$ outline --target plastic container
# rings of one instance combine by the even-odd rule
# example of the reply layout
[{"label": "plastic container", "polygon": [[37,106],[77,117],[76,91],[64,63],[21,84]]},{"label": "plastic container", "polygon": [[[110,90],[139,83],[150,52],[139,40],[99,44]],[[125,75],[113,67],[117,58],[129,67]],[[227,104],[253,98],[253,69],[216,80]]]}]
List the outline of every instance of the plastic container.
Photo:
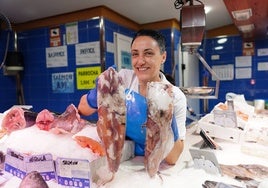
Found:
[{"label": "plastic container", "polygon": [[256,114],[257,113],[265,109],[265,100],[263,99],[255,99],[254,102],[254,106]]}]

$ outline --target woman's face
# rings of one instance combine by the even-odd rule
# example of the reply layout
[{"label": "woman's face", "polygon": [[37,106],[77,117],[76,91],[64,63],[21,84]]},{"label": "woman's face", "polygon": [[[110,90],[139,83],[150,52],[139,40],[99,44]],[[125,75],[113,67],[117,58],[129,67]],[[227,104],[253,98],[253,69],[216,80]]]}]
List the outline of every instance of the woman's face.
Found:
[{"label": "woman's face", "polygon": [[160,81],[159,74],[160,69],[162,64],[165,62],[166,58],[166,51],[162,54],[160,53],[160,49],[157,42],[152,38],[148,36],[139,36],[134,40],[132,45],[131,47],[132,61],[132,65],[133,69],[139,80],[140,84],[142,83],[146,84],[147,82],[156,81]]}]

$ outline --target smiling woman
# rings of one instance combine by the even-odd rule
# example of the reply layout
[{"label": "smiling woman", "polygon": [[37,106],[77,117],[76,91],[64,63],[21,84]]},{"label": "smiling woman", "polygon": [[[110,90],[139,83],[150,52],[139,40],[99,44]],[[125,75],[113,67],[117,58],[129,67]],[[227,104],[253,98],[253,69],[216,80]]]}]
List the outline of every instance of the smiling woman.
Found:
[{"label": "smiling woman", "polygon": [[[145,145],[147,144],[146,133],[146,127],[148,128],[146,123],[147,111],[142,110],[138,112],[141,116],[145,116],[145,121],[129,121],[132,117],[133,112],[139,110],[138,108],[133,109],[133,107],[144,106],[144,102],[148,96],[148,84],[153,83],[158,83],[165,84],[170,87],[170,91],[174,94],[171,98],[174,106],[174,110],[171,114],[171,118],[170,125],[167,120],[165,126],[171,126],[174,138],[173,143],[174,145],[170,152],[166,155],[165,161],[169,164],[175,164],[179,157],[183,149],[183,140],[185,139],[186,129],[185,125],[186,117],[186,97],[179,88],[172,85],[160,71],[161,65],[166,61],[165,39],[161,33],[154,30],[140,30],[135,35],[131,44],[132,66],[132,70],[128,69],[122,69],[118,72],[120,77],[122,78],[125,89],[128,89],[127,93],[131,94],[135,99],[135,104],[131,105],[127,104],[126,138],[133,140],[135,143],[135,155],[144,155]],[[93,89],[86,95],[82,96],[78,108],[81,113],[88,116],[97,110],[98,106],[93,106],[90,104],[96,104],[97,97],[97,92]],[[159,135],[164,134],[164,132],[160,130]],[[145,103],[145,109],[148,104]],[[154,122],[159,126],[161,126],[158,123]],[[157,100],[162,100],[161,97]]]}]

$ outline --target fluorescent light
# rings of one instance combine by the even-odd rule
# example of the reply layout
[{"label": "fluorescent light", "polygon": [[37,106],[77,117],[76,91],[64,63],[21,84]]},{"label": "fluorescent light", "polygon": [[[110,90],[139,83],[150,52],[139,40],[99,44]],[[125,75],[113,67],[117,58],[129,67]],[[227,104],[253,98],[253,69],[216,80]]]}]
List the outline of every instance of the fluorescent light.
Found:
[{"label": "fluorescent light", "polygon": [[217,43],[220,44],[222,44],[226,42],[227,40],[227,38],[222,38],[218,39]]},{"label": "fluorescent light", "polygon": [[254,25],[252,24],[247,24],[249,25],[244,25],[238,26],[238,28],[241,32],[245,33],[249,33],[250,32],[254,29]]},{"label": "fluorescent light", "polygon": [[218,50],[224,49],[223,48],[223,46],[218,46],[213,49]]},{"label": "fluorescent light", "polygon": [[236,19],[238,21],[248,20],[252,15],[252,10],[250,9],[244,9],[242,10],[232,11],[232,14],[235,20]]},{"label": "fluorescent light", "polygon": [[205,11],[205,15],[206,14],[211,11],[212,8],[210,6],[206,6],[204,7]]}]

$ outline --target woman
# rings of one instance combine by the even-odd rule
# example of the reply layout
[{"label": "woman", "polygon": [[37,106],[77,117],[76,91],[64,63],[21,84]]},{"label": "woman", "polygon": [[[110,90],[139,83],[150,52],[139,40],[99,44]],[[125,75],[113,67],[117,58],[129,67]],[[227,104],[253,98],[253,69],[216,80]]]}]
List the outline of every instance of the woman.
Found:
[{"label": "woman", "polygon": [[[165,76],[160,70],[162,64],[166,61],[165,38],[159,32],[152,30],[141,30],[136,33],[131,44],[132,66],[132,70],[122,69],[119,71],[119,75],[122,76],[126,88],[130,88],[136,94],[145,97],[147,90],[147,83],[152,81],[157,82],[169,83]],[[172,129],[174,133],[174,147],[164,160],[169,164],[174,165],[175,164],[183,150],[184,145],[183,140],[185,139],[186,129],[185,125],[186,117],[186,97],[178,87],[173,86],[174,100],[173,98],[174,108],[174,112],[172,124]],[[133,140],[135,143],[135,155],[144,155],[145,140],[145,136],[144,132],[140,130],[142,126],[134,121],[127,123],[126,136]],[[78,107],[79,112],[84,115],[89,115],[95,112],[97,108],[96,99],[96,88],[87,94],[82,96]]]}]

